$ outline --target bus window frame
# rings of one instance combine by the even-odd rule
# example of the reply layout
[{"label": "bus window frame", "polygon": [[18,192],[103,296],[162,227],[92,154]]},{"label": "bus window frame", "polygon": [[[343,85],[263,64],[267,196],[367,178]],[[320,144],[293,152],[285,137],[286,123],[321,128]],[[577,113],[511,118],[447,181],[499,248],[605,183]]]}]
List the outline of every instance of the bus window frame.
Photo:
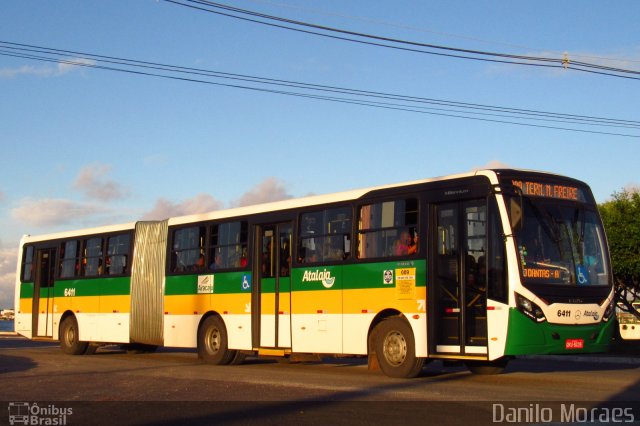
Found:
[{"label": "bus window frame", "polygon": [[[23,251],[22,255],[20,275],[20,283],[33,283],[35,280],[34,268],[33,266],[35,262],[36,249],[35,245],[31,244],[25,244],[23,247]],[[26,269],[26,265],[31,265],[30,276],[30,280],[25,280],[25,276],[24,274]],[[30,262],[26,262],[26,258],[28,253],[28,249],[32,250],[31,254],[31,258]]]},{"label": "bus window frame", "polygon": [[[293,265],[300,267],[304,267],[320,265],[339,265],[351,263],[356,259],[353,254],[355,229],[354,220],[354,215],[355,211],[353,203],[337,203],[333,204],[313,206],[297,211],[295,217],[293,233],[293,237],[295,244],[291,251],[295,251],[292,261]],[[343,245],[345,233],[339,234],[321,233],[315,234],[311,238],[307,234],[303,237],[301,228],[303,224],[302,216],[312,214],[322,214],[324,221],[325,212],[339,209],[345,209],[350,211],[350,221],[349,238],[350,250],[347,255],[340,259],[336,259],[313,261],[302,261],[301,251],[302,249],[302,240],[312,238],[324,238],[343,236]]]},{"label": "bus window frame", "polygon": [[[426,250],[422,247],[425,243],[425,239],[423,234],[426,227],[422,224],[427,220],[425,216],[427,208],[427,201],[422,193],[418,192],[403,193],[392,196],[376,198],[362,199],[356,203],[353,219],[354,236],[351,249],[353,262],[362,263],[368,263],[383,262],[401,260],[413,260],[425,257]],[[417,237],[416,247],[416,251],[410,254],[370,257],[359,257],[361,231],[359,225],[360,219],[360,215],[362,208],[369,205],[380,204],[387,202],[396,202],[400,200],[405,201],[409,199],[415,199],[417,208],[416,215],[415,233]],[[392,227],[372,228],[365,230],[362,234],[392,230],[401,230],[412,226],[405,225],[398,227]]]}]

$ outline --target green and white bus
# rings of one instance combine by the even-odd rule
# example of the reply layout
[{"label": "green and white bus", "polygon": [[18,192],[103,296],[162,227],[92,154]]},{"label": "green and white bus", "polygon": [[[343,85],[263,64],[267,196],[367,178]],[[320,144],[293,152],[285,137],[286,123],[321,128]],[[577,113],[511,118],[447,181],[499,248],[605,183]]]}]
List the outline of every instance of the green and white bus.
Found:
[{"label": "green and white bus", "polygon": [[499,372],[513,356],[528,354],[592,353],[606,351],[615,327],[612,276],[605,235],[591,191],[583,182],[547,173],[504,169],[489,170],[186,216],[23,238],[20,245],[16,290],[16,331],[29,338],[59,340],[63,350],[70,354],[89,353],[102,344],[122,344],[150,350],[159,346],[197,348],[199,358],[213,364],[239,364],[248,354],[299,358],[329,355],[368,356],[370,368],[378,368],[391,377],[411,377],[419,374],[425,361],[436,359],[461,360],[477,373]]}]

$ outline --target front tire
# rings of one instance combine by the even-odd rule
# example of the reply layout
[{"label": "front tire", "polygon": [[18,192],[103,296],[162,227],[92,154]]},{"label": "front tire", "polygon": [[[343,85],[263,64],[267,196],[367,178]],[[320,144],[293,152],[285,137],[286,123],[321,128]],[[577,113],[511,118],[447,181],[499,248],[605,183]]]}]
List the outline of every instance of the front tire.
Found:
[{"label": "front tire", "polygon": [[75,355],[80,355],[86,353],[88,346],[88,342],[81,342],[79,339],[79,329],[76,318],[72,316],[69,316],[63,321],[60,328],[60,342],[61,348],[66,354]]},{"label": "front tire", "polygon": [[417,376],[421,371],[424,364],[424,358],[418,358],[415,354],[415,345],[413,331],[410,325],[405,320],[400,317],[394,317],[383,320],[376,328],[376,336],[375,345],[376,355],[381,369],[387,376],[398,378],[412,378]]},{"label": "front tire", "polygon": [[228,350],[228,341],[226,328],[223,321],[218,316],[211,316],[202,324],[198,332],[198,357],[206,363],[218,365],[227,365],[233,361],[236,356],[236,351]]}]

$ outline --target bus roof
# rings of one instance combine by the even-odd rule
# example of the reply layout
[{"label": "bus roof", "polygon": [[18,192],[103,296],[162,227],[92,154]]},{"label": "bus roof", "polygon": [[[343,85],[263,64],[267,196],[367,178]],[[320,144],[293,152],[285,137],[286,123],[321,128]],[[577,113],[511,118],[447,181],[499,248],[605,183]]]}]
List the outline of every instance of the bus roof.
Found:
[{"label": "bus roof", "polygon": [[[168,218],[169,226],[189,223],[250,215],[297,208],[358,199],[368,193],[374,191],[413,185],[484,175],[494,184],[497,184],[496,173],[505,172],[517,173],[522,172],[538,173],[553,176],[558,176],[547,172],[528,170],[494,169],[484,169],[464,173],[390,184],[321,195],[316,195],[279,201],[195,214]],[[21,247],[24,243],[68,238],[72,237],[124,231],[134,229],[136,222],[66,231],[55,233],[34,236],[28,235],[22,236]]]}]

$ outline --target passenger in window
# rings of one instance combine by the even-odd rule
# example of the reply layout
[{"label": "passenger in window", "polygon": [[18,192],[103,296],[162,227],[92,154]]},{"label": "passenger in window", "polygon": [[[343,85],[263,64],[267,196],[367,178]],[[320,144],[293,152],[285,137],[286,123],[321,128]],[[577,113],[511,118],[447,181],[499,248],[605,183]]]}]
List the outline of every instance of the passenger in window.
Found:
[{"label": "passenger in window", "polygon": [[241,256],[240,261],[240,267],[243,268],[247,266],[248,265],[247,252],[247,248],[245,247],[243,247]]},{"label": "passenger in window", "polygon": [[394,254],[397,256],[409,255],[410,254],[415,254],[417,249],[417,245],[411,235],[408,231],[402,231],[399,239],[395,242],[394,247]]},{"label": "passenger in window", "polygon": [[318,262],[318,256],[317,251],[310,251],[310,253],[306,260],[309,264],[310,263]]},{"label": "passenger in window", "polygon": [[218,251],[219,252],[216,252],[214,257],[214,261],[211,265],[210,263],[210,269],[213,270],[221,269],[223,265],[221,253]]},{"label": "passenger in window", "polygon": [[205,260],[204,254],[201,253],[198,259],[194,265],[194,270],[197,272],[204,270]]},{"label": "passenger in window", "polygon": [[280,274],[282,276],[288,276],[289,274],[291,262],[291,253],[288,240],[283,240],[282,244],[280,256],[281,269]]},{"label": "passenger in window", "polygon": [[408,254],[411,255],[416,253],[418,244],[417,246],[418,237],[415,232],[411,231],[409,234]]}]

